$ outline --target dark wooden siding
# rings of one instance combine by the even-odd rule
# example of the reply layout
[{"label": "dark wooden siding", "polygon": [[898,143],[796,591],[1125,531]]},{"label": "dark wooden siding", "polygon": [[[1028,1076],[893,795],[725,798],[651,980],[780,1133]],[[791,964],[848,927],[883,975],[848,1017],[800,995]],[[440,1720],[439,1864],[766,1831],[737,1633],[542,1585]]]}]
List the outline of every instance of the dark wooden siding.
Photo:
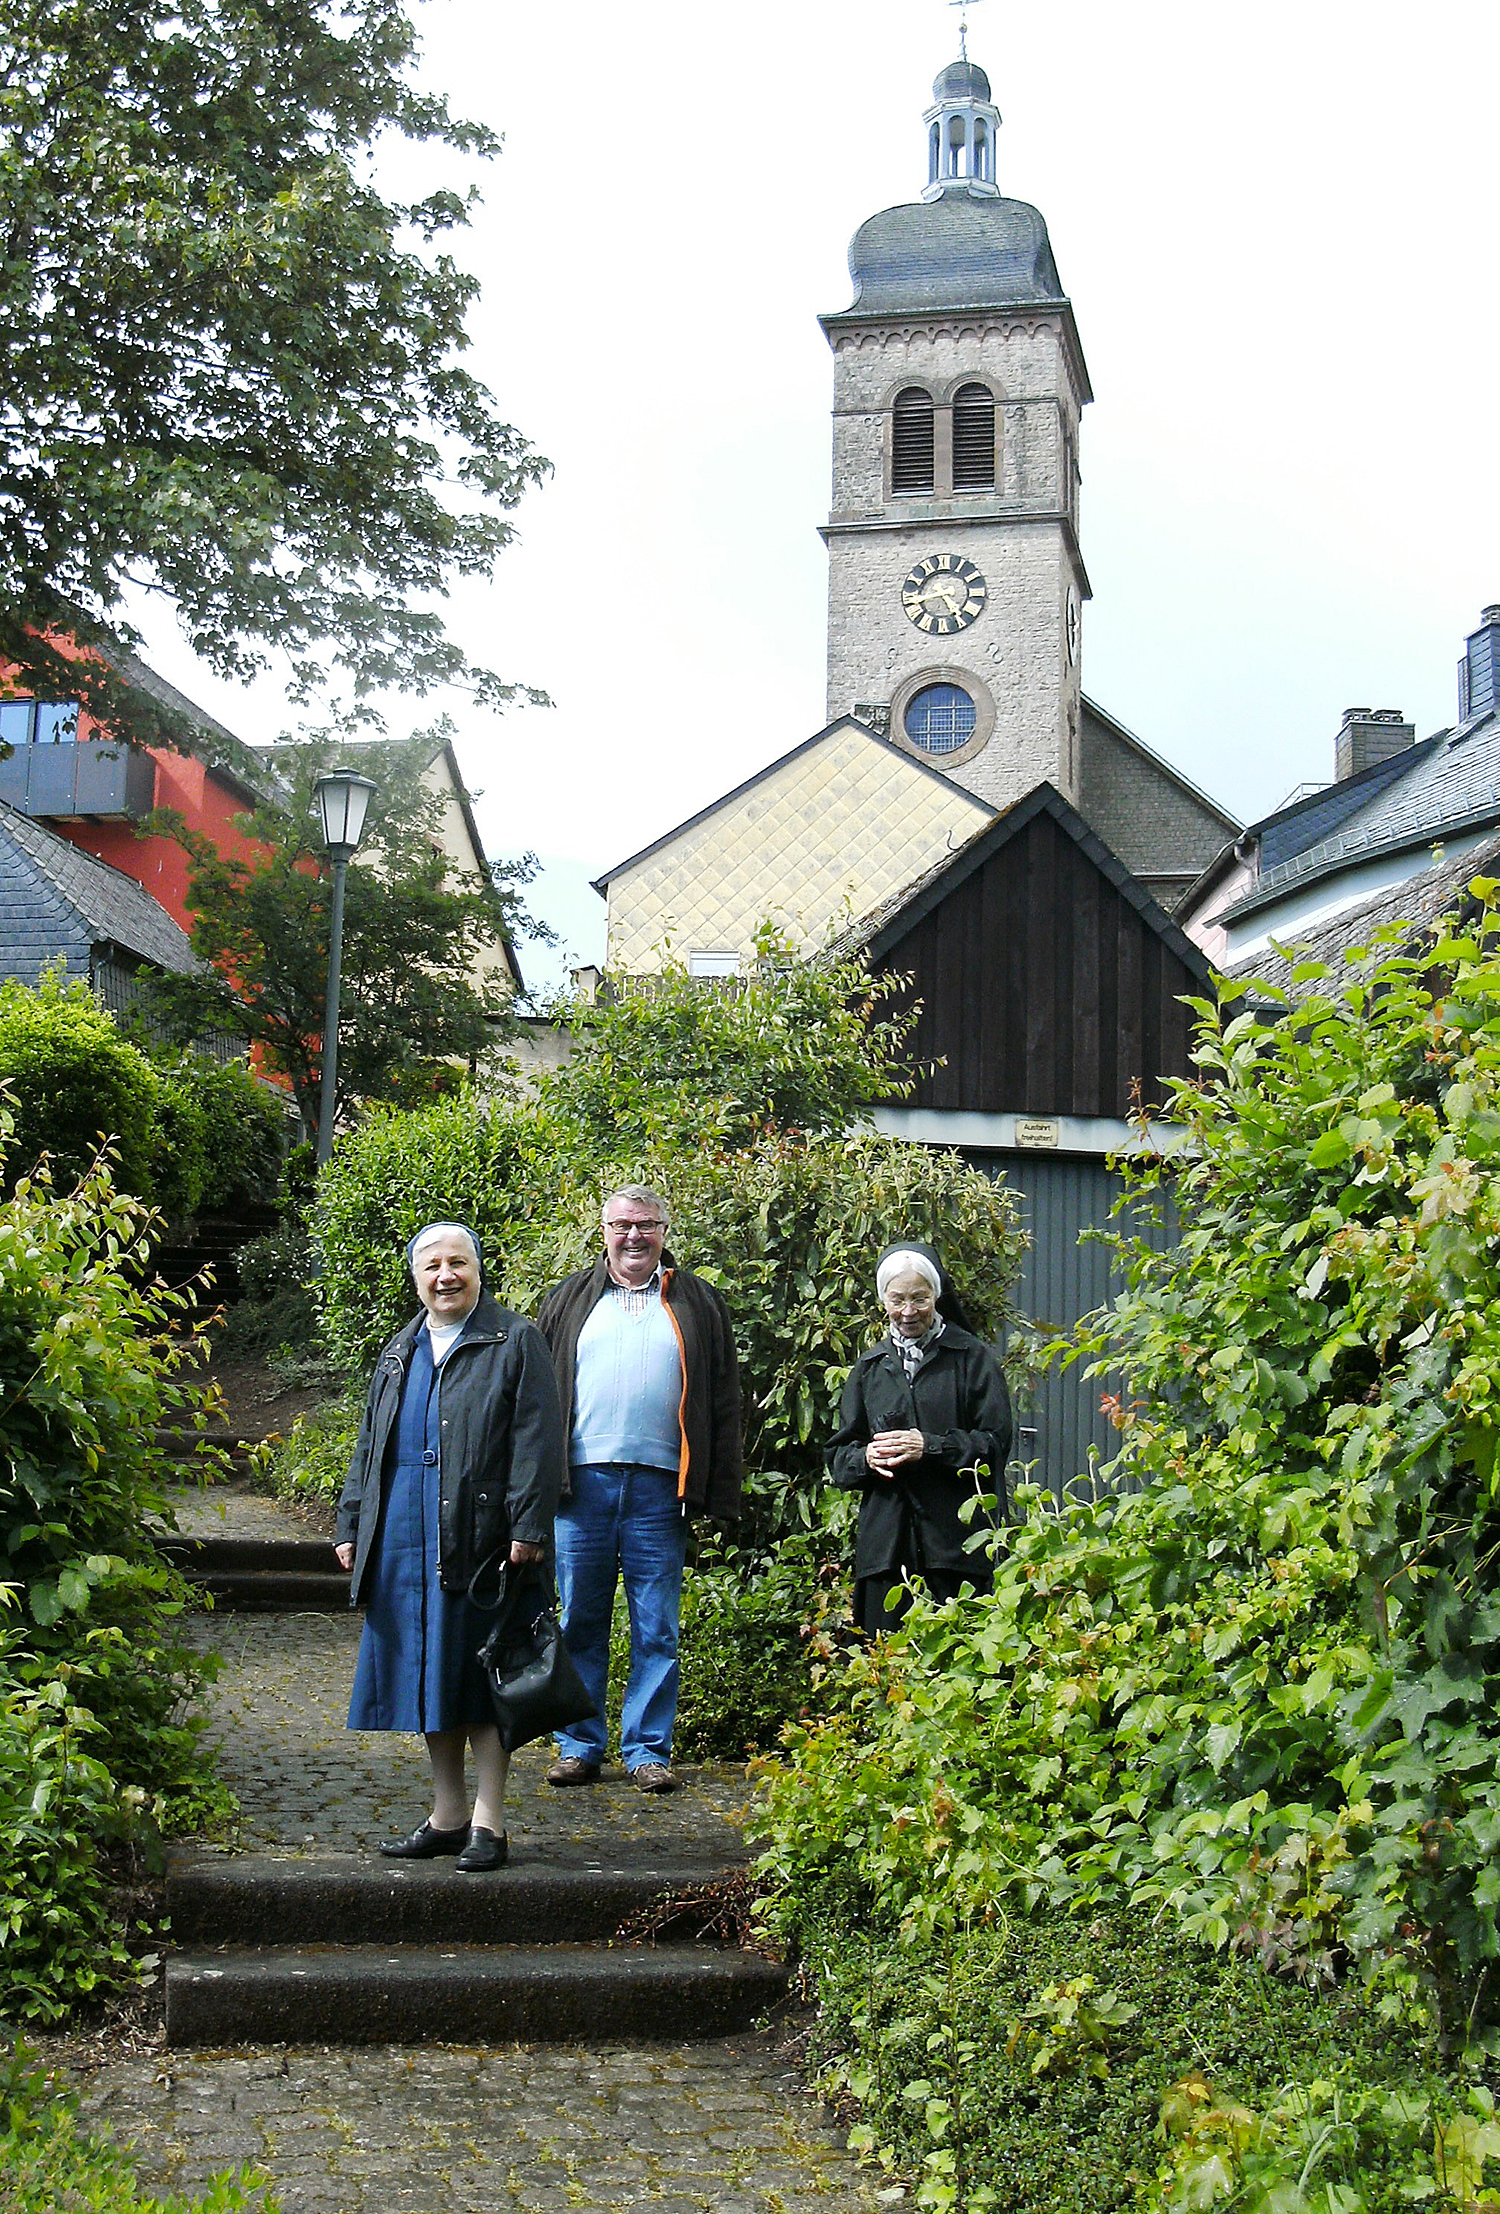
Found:
[{"label": "dark wooden siding", "polygon": [[1128,1115],[1138,1081],[1150,1106],[1159,1103],[1162,1075],[1187,1075],[1190,1019],[1180,995],[1203,992],[1203,983],[1051,813],[1043,811],[1006,840],[907,932],[883,946],[879,966],[910,975],[923,1009],[910,1051],[914,1060],[946,1063],[920,1079],[908,1105],[939,1110],[1117,1117]]}]

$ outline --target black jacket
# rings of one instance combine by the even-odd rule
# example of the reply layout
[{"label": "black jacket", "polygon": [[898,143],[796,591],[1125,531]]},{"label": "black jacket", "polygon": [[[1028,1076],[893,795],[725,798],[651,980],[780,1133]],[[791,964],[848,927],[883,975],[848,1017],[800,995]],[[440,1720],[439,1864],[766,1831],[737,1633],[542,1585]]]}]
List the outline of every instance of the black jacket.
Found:
[{"label": "black jacket", "polygon": [[[440,1463],[439,1560],[442,1589],[461,1594],[479,1564],[510,1541],[549,1546],[564,1471],[562,1421],[549,1351],[536,1326],[483,1294],[439,1370]],[[385,1459],[412,1350],[427,1318],[419,1314],[389,1342],[378,1357],[355,1450],[340,1499],[335,1542],[356,1544],[350,1603],[361,1603],[379,1522]]]},{"label": "black jacket", "polygon": [[[718,1291],[662,1254],[662,1300],[677,1334],[683,1384],[680,1402],[678,1492],[689,1508],[728,1521],[739,1515],[742,1486],[742,1409],[737,1357],[727,1308]],[[538,1311],[538,1326],[551,1348],[565,1428],[565,1464],[573,1421],[576,1350],[582,1326],[611,1284],[606,1259],[567,1278],[547,1292]],[[563,1497],[570,1496],[565,1472]]]},{"label": "black jacket", "polygon": [[[828,1469],[834,1484],[864,1494],[856,1544],[855,1577],[925,1566],[954,1575],[974,1566],[963,1546],[977,1524],[961,1519],[959,1507],[979,1490],[995,1496],[1000,1519],[1008,1512],[1005,1473],[1012,1435],[1011,1407],[1005,1381],[992,1351],[968,1331],[949,1324],[908,1385],[899,1355],[888,1338],[861,1356],[850,1373],[841,1401],[841,1428],[825,1450]],[[877,1476],[866,1463],[865,1447],[877,1431],[914,1428],[924,1432],[925,1456],[890,1479]],[[980,1481],[970,1473],[981,1462],[990,1472]]]}]

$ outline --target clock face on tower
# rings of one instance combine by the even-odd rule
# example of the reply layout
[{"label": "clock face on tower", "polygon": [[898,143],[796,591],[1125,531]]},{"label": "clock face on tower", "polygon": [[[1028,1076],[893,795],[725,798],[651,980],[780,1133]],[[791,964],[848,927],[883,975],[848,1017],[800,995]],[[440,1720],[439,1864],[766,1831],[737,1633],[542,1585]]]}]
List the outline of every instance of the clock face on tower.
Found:
[{"label": "clock face on tower", "polygon": [[949,554],[927,556],[908,572],[901,589],[902,607],[913,624],[925,634],[948,635],[967,628],[982,612],[987,602],[987,585],[984,577],[972,560]]}]

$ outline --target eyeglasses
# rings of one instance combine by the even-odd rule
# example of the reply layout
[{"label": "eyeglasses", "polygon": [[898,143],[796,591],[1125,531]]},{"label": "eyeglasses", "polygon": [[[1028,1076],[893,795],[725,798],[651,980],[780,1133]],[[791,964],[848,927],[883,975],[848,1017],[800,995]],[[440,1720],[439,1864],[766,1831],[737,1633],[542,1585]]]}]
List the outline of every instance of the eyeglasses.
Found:
[{"label": "eyeglasses", "polygon": [[656,1231],[665,1229],[666,1223],[659,1219],[641,1221],[605,1221],[604,1228],[615,1235],[626,1236],[635,1233],[646,1235]]}]

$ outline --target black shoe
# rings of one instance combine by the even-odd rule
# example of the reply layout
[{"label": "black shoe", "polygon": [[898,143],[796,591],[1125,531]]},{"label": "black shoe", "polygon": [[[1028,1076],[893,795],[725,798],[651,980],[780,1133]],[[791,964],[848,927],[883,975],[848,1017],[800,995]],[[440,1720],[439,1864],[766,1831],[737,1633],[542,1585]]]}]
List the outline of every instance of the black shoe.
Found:
[{"label": "black shoe", "polygon": [[497,1835],[483,1825],[473,1825],[470,1831],[469,1842],[459,1854],[456,1863],[457,1872],[487,1872],[505,1866],[508,1856],[508,1835],[503,1831]]},{"label": "black shoe", "polygon": [[383,1857],[421,1859],[461,1855],[470,1836],[470,1824],[451,1831],[435,1829],[429,1820],[425,1820],[416,1830],[404,1838],[383,1842],[378,1849]]}]

